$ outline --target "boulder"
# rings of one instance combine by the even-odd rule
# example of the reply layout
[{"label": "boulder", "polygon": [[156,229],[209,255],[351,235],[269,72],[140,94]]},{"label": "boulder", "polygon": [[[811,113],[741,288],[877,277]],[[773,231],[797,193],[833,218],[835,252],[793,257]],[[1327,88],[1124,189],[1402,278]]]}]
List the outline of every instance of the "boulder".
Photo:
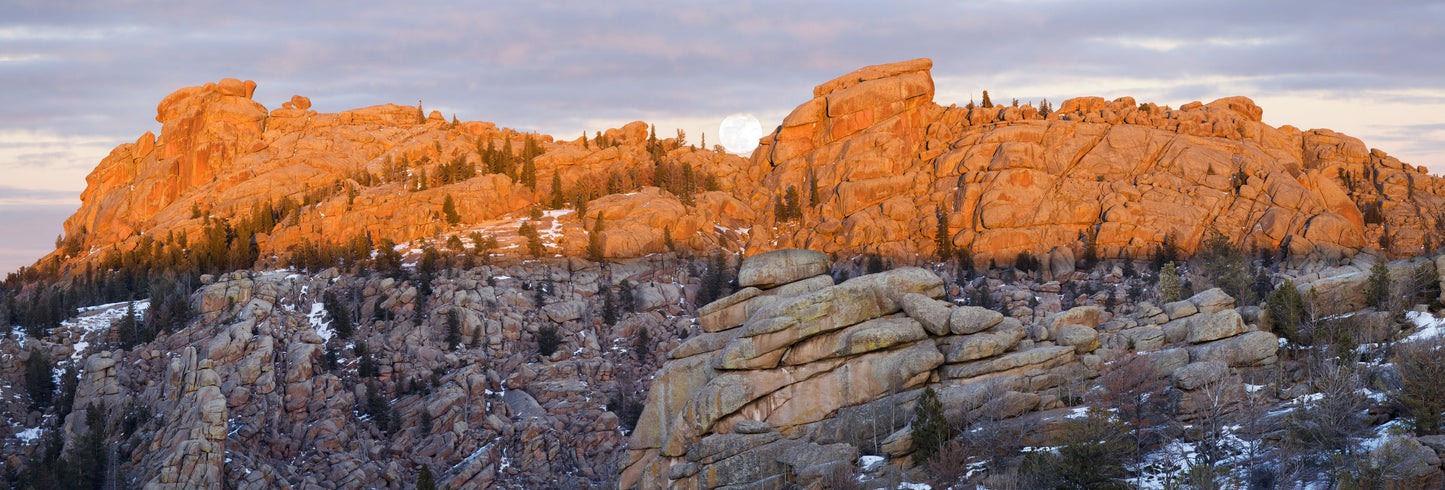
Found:
[{"label": "boulder", "polygon": [[1372,467],[1382,471],[1387,479],[1398,481],[1402,480],[1411,481],[1428,477],[1434,477],[1432,483],[1437,485],[1443,482],[1439,476],[1441,460],[1434,450],[1424,445],[1417,439],[1407,436],[1392,436],[1370,451],[1369,460]]},{"label": "boulder", "polygon": [[743,287],[771,288],[827,273],[829,263],[827,255],[817,251],[793,249],[783,249],[752,256],[744,259],[738,271],[738,284]]},{"label": "boulder", "polygon": [[1157,326],[1143,326],[1123,330],[1118,333],[1124,339],[1122,347],[1128,348],[1131,343],[1134,350],[1142,352],[1156,351],[1162,349],[1165,344],[1165,335],[1163,329]]},{"label": "boulder", "polygon": [[1275,361],[1278,348],[1278,337],[1271,333],[1258,331],[1254,331],[1226,339],[1189,346],[1188,350],[1191,362],[1215,360],[1222,361],[1232,367],[1256,366],[1270,364]]},{"label": "boulder", "polygon": [[1174,370],[1171,376],[1171,382],[1177,388],[1185,390],[1196,390],[1210,383],[1224,379],[1230,374],[1229,367],[1223,361],[1208,361],[1194,362]]},{"label": "boulder", "polygon": [[[744,485],[771,478],[776,478],[787,470],[786,466],[778,462],[778,458],[786,454],[803,442],[783,438],[775,433],[754,435],[749,437],[772,439],[771,442],[739,451],[725,458],[710,457],[699,460],[698,486],[702,488],[715,488],[736,485]],[[705,459],[712,461],[704,464]]]},{"label": "boulder", "polygon": [[547,305],[542,308],[543,314],[553,322],[560,323],[579,319],[585,314],[587,307],[586,303],[582,301],[567,301]]},{"label": "boulder", "polygon": [[1059,327],[1063,325],[1082,325],[1091,328],[1097,328],[1102,314],[1104,310],[1100,307],[1091,305],[1089,306],[1079,306],[1047,317],[1042,323],[1051,332],[1056,332]]},{"label": "boulder", "polygon": [[1233,308],[1235,304],[1234,298],[1225,293],[1220,288],[1211,288],[1211,289],[1201,292],[1187,300],[1195,306],[1199,312],[1207,314]]},{"label": "boulder", "polygon": [[748,301],[759,295],[762,291],[754,287],[745,287],[737,292],[708,304],[698,309],[697,315],[700,326],[706,332],[717,332],[742,325],[747,320],[748,306]]},{"label": "boulder", "polygon": [[[660,448],[670,437],[669,433],[675,420],[687,405],[690,395],[698,390],[716,375],[711,366],[711,356],[693,356],[665,363],[655,376],[648,391],[644,408],[630,439],[629,448],[636,449]],[[508,390],[509,394],[519,390]]]},{"label": "boulder", "polygon": [[724,347],[729,342],[738,336],[736,331],[725,331],[721,332],[707,332],[689,337],[668,355],[670,359],[679,359],[697,355],[715,352]]},{"label": "boulder", "polygon": [[1210,313],[1204,313],[1190,317],[1187,323],[1187,333],[1186,342],[1194,344],[1227,338],[1245,332],[1245,326],[1242,318],[1235,309],[1226,309]]},{"label": "boulder", "polygon": [[789,451],[780,456],[778,460],[789,467],[797,484],[805,488],[830,476],[837,470],[842,469],[851,473],[853,461],[858,458],[858,448],[846,443],[838,443],[827,445],[821,445],[814,443],[806,443],[794,447]]},{"label": "boulder", "polygon": [[960,363],[973,361],[999,355],[1015,347],[1025,336],[1025,329],[1017,319],[1007,318],[987,331],[963,336],[950,341],[945,362],[950,363]]},{"label": "boulder", "polygon": [[1175,320],[1198,313],[1198,309],[1193,302],[1187,299],[1163,304],[1163,310],[1170,320]]},{"label": "boulder", "polygon": [[986,330],[996,325],[1003,320],[1004,316],[999,312],[980,307],[966,306],[961,306],[952,309],[948,322],[950,333],[957,335],[966,335]]},{"label": "boulder", "polygon": [[881,318],[863,322],[839,331],[813,337],[792,346],[782,360],[783,365],[797,365],[828,358],[849,356],[911,343],[926,338],[927,334],[918,321],[908,318]]},{"label": "boulder", "polygon": [[1065,325],[1059,327],[1055,335],[1056,343],[1061,346],[1071,346],[1075,348],[1077,353],[1081,355],[1092,351],[1098,348],[1100,344],[1098,332],[1093,328],[1082,325],[1073,324]]},{"label": "boulder", "polygon": [[1146,354],[1150,361],[1156,376],[1162,377],[1169,376],[1176,370],[1186,365],[1190,362],[1190,356],[1189,351],[1183,348],[1175,348],[1149,352]]},{"label": "boulder", "polygon": [[950,320],[951,312],[948,304],[917,293],[911,293],[900,297],[899,304],[908,315],[918,321],[929,334],[937,336],[946,335],[950,332]]}]

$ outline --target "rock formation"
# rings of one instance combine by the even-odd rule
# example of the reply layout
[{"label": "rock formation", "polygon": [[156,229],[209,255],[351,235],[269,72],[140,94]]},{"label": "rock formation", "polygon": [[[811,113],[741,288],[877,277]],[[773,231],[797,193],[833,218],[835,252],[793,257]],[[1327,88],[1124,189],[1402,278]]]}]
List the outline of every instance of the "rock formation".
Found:
[{"label": "rock formation", "polygon": [[[1055,111],[1030,105],[945,107],[935,103],[930,60],[922,59],[861,69],[815,87],[812,99],[796,107],[748,160],[653,138],[641,121],[571,142],[521,133],[481,122],[449,122],[418,107],[388,105],[321,114],[301,95],[270,112],[250,98],[256,84],[232,79],[177,91],[159,104],[160,137],[149,133],[112,151],[88,177],[81,209],[66,222],[66,236],[76,244],[74,264],[137,246],[141,236],[198,235],[209,218],[243,218],[258,205],[290,201],[301,206],[256,241],[264,255],[285,255],[303,240],[340,242],[359,235],[399,242],[478,230],[507,238],[532,206],[553,204],[553,174],[568,194],[586,188],[587,213],[562,216],[550,251],[580,255],[598,210],[603,213],[607,257],[634,257],[665,250],[668,232],[677,246],[699,250],[743,247],[750,254],[791,247],[903,257],[934,253],[941,217],[953,248],[972,251],[977,264],[1010,263],[1022,251],[1056,263],[1093,245],[1102,257],[1145,257],[1166,243],[1187,254],[1212,230],[1249,250],[1283,251],[1298,259],[1351,257],[1360,249],[1381,248],[1396,256],[1416,254],[1442,243],[1442,180],[1351,137],[1323,129],[1274,128],[1261,122],[1262,109],[1243,96],[1170,108],[1123,98],[1084,97],[1063,101]],[[482,164],[487,147],[510,151],[512,168],[493,173]],[[437,177],[457,161],[480,170],[455,182]],[[788,189],[794,189],[800,217],[775,215]],[[516,171],[526,157],[536,165],[536,184],[526,186]],[[440,209],[452,197],[461,225],[448,225]],[[537,143],[536,154],[523,154],[527,138]],[[687,183],[679,173],[685,164],[693,174]]]},{"label": "rock formation", "polygon": [[790,186],[817,197],[806,204],[802,223],[770,236],[754,233],[755,248],[799,246],[826,252],[862,250],[897,256],[932,252],[939,216],[946,220],[953,247],[970,249],[982,265],[992,258],[1010,264],[1019,251],[1040,255],[1067,248],[1077,257],[1087,240],[1094,240],[1103,257],[1146,257],[1167,239],[1188,254],[1211,229],[1250,249],[1285,250],[1297,257],[1336,258],[1383,244],[1393,253],[1411,255],[1440,244],[1442,180],[1333,131],[1271,127],[1261,122],[1262,109],[1243,96],[1173,109],[1124,98],[1108,101],[1095,97],[1071,98],[1046,115],[1033,106],[942,107],[932,103],[931,61],[916,60],[864,68],[816,87],[813,99],[797,107],[754,153],[752,174],[763,183],[747,201],[760,210]]},{"label": "rock formation", "polygon": [[1278,338],[1243,319],[1231,298],[1215,288],[1161,308],[1144,305],[1131,315],[1113,315],[1096,306],[1076,307],[1028,325],[992,310],[943,301],[943,279],[922,268],[903,268],[854,278],[838,285],[826,274],[827,255],[803,250],[780,250],[745,258],[739,272],[740,291],[699,309],[699,322],[706,333],[689,338],[672,351],[653,382],[642,416],[628,446],[628,464],[621,474],[621,488],[711,488],[733,486],[760,488],[790,482],[806,488],[841,471],[851,474],[859,454],[880,455],[896,461],[914,451],[908,426],[914,403],[925,386],[936,387],[950,421],[958,422],[990,401],[1007,419],[1075,404],[1106,363],[1135,351],[1145,353],[1157,374],[1174,384],[1179,416],[1187,420],[1203,409],[1198,390],[1221,383],[1242,391],[1241,377],[1277,363]]}]

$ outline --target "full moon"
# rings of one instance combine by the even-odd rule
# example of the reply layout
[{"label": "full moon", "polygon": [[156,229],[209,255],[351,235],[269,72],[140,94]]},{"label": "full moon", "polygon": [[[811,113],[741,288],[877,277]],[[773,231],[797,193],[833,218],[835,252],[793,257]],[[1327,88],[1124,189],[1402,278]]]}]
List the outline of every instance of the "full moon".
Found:
[{"label": "full moon", "polygon": [[762,128],[757,118],[750,114],[735,114],[727,117],[722,121],[719,127],[719,132],[722,145],[731,153],[742,155],[748,154],[756,148],[762,135]]}]

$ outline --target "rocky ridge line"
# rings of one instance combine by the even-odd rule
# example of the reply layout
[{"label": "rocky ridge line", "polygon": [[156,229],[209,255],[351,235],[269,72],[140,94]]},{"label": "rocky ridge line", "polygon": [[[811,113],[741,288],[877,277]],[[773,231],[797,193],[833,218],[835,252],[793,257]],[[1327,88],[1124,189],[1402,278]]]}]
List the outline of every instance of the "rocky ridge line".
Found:
[{"label": "rocky ridge line", "polygon": [[[866,67],[820,85],[767,137],[749,159],[685,146],[664,151],[659,160],[713,174],[717,189],[683,197],[655,187],[655,161],[646,124],[637,122],[599,135],[608,145],[538,135],[537,185],[530,189],[513,176],[484,172],[464,180],[407,193],[402,182],[364,183],[353,179],[363,171],[384,175],[388,162],[412,162],[406,175],[436,174],[449,162],[479,163],[485,143],[519,149],[526,135],[482,122],[448,122],[436,111],[424,116],[420,107],[384,105],[331,114],[317,112],[300,95],[270,112],[250,98],[255,84],[231,80],[176,91],[158,106],[161,136],[149,134],[113,150],[88,177],[82,207],[65,225],[76,256],[61,260],[62,250],[41,263],[84,263],[112,250],[131,250],[146,236],[161,239],[176,231],[198,237],[208,217],[243,217],[256,205],[288,199],[305,205],[292,217],[256,237],[263,256],[285,256],[305,241],[338,241],[362,235],[399,242],[479,231],[502,237],[504,251],[522,243],[515,233],[528,209],[550,200],[554,173],[565,190],[622,175],[626,189],[601,189],[584,214],[558,215],[548,254],[583,255],[598,211],[608,225],[601,235],[608,257],[633,257],[666,250],[668,232],[679,247],[743,249],[748,255],[793,246],[840,254],[877,253],[898,258],[935,254],[941,216],[951,248],[971,251],[978,265],[1011,263],[1020,251],[1051,261],[1080,256],[1091,246],[1103,257],[1146,257],[1166,242],[1188,255],[1210,231],[1220,232],[1247,250],[1283,251],[1300,262],[1348,258],[1361,250],[1380,249],[1393,256],[1417,255],[1442,243],[1445,181],[1351,137],[1323,129],[1274,128],[1261,122],[1262,109],[1244,96],[1171,108],[1124,98],[1081,97],[1064,101],[1052,112],[1031,105],[947,107],[936,105],[929,59]],[[798,217],[776,215],[789,188],[795,190]],[[461,225],[448,225],[441,210],[448,195],[454,199]]]}]

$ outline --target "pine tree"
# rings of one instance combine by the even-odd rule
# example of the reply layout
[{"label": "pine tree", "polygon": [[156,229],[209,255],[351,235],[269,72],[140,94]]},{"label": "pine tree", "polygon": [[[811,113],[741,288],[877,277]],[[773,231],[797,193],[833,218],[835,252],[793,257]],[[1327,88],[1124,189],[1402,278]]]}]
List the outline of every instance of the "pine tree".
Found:
[{"label": "pine tree", "polygon": [[532,158],[527,158],[524,163],[521,176],[521,182],[530,189],[535,191],[537,182],[536,179],[536,167]]},{"label": "pine tree", "polygon": [[1306,318],[1307,313],[1305,309],[1303,297],[1299,292],[1292,280],[1286,279],[1267,295],[1266,308],[1269,313],[1267,317],[1272,327],[1271,331],[1292,343],[1298,344],[1302,343],[1299,333],[1299,328]]},{"label": "pine tree", "polygon": [[671,252],[676,252],[676,246],[673,238],[671,232],[670,227],[665,226],[663,232],[663,243],[666,249]]},{"label": "pine tree", "polygon": [[802,218],[802,213],[799,193],[796,187],[790,185],[785,192],[784,201],[784,210],[786,214],[785,221],[790,221]]},{"label": "pine tree", "polygon": [[365,408],[365,413],[370,414],[375,425],[379,429],[385,432],[390,432],[391,423],[390,418],[391,413],[388,409],[388,403],[375,380],[368,380],[365,385],[366,389]]},{"label": "pine tree", "polygon": [[927,461],[935,455],[951,437],[948,424],[941,401],[930,384],[919,397],[913,411],[913,417],[909,424],[910,432],[916,448],[912,458],[915,464],[921,464]]},{"label": "pine tree", "polygon": [[456,208],[456,203],[450,194],[446,194],[442,208],[442,211],[445,217],[446,221],[449,225],[456,225],[460,223],[461,217]]},{"label": "pine tree", "polygon": [[699,303],[704,305],[721,298],[730,293],[729,286],[731,279],[727,270],[726,259],[721,251],[716,251],[712,257],[711,262],[703,278],[703,284],[698,299]]},{"label": "pine tree", "polygon": [[105,481],[105,471],[108,466],[108,459],[105,444],[106,432],[105,405],[103,401],[98,405],[87,405],[85,419],[87,430],[84,434],[73,441],[74,446],[70,453],[63,478],[68,488],[103,488]]},{"label": "pine tree", "polygon": [[937,222],[935,237],[937,255],[940,261],[946,261],[953,256],[953,250],[952,235],[949,230],[947,218],[941,210],[936,214]]},{"label": "pine tree", "polygon": [[359,378],[368,378],[376,376],[377,372],[375,366],[365,342],[359,342],[354,345],[353,350],[358,360],[358,365],[357,369]]},{"label": "pine tree", "polygon": [[125,349],[129,349],[144,342],[151,340],[149,339],[143,339],[136,316],[134,305],[134,301],[128,302],[126,313],[120,321],[117,327],[117,339],[119,347]]},{"label": "pine tree", "polygon": [[595,223],[593,229],[588,235],[588,245],[587,249],[588,259],[594,262],[603,262],[605,259],[604,251],[603,232],[604,228],[602,214],[598,212],[595,219]]},{"label": "pine tree", "polygon": [[561,209],[565,207],[566,201],[560,176],[560,172],[554,172],[551,181],[551,188],[550,203],[551,209]]},{"label": "pine tree", "polygon": [[1365,301],[1367,306],[1382,309],[1387,305],[1390,298],[1392,286],[1392,280],[1389,274],[1389,269],[1382,261],[1378,261],[1371,268],[1365,292]]},{"label": "pine tree", "polygon": [[808,205],[811,207],[815,207],[820,205],[819,186],[814,168],[810,166],[808,172],[808,184],[809,188]]},{"label": "pine tree", "polygon": [[1091,270],[1097,265],[1099,258],[1096,241],[1097,237],[1095,233],[1079,231],[1079,238],[1083,243],[1083,249],[1081,261],[1083,270]]},{"label": "pine tree", "polygon": [[867,257],[865,268],[865,274],[873,274],[880,273],[886,270],[886,266],[882,257],[876,253],[870,253]]},{"label": "pine tree", "polygon": [[351,316],[350,308],[341,301],[336,294],[331,291],[326,291],[323,295],[323,305],[327,312],[331,317],[331,322],[330,326],[337,334],[342,339],[349,339],[355,330]]},{"label": "pine tree", "polygon": [[461,342],[461,318],[459,310],[454,308],[448,312],[446,327],[446,338],[445,340],[449,350],[455,350]]},{"label": "pine tree", "polygon": [[30,397],[30,407],[34,410],[43,410],[51,404],[54,396],[55,385],[50,362],[42,351],[37,347],[32,347],[25,363],[25,379],[27,391]]},{"label": "pine tree", "polygon": [[1180,281],[1180,277],[1176,268],[1174,262],[1166,262],[1160,270],[1158,290],[1160,301],[1164,303],[1169,303],[1181,300],[1182,288]]},{"label": "pine tree", "polygon": [[642,326],[639,330],[638,336],[634,340],[634,351],[638,359],[645,361],[648,359],[652,342],[649,330],[646,326]]},{"label": "pine tree", "polygon": [[636,301],[631,283],[628,279],[623,279],[619,285],[619,292],[618,297],[623,310],[630,313],[636,311]]},{"label": "pine tree", "polygon": [[982,108],[992,108],[993,105],[987,90],[982,92],[982,99],[981,104]]},{"label": "pine tree", "polygon": [[604,285],[599,293],[601,294],[603,301],[602,313],[604,324],[610,326],[615,324],[617,320],[617,309],[614,300],[614,296],[610,287]]},{"label": "pine tree", "polygon": [[536,335],[536,340],[538,344],[538,353],[544,357],[552,355],[556,350],[561,341],[555,325],[545,325],[540,327]]},{"label": "pine tree", "polygon": [[436,485],[431,471],[427,465],[422,465],[418,473],[418,477],[416,487],[417,490],[436,490]]},{"label": "pine tree", "polygon": [[994,309],[994,303],[987,279],[984,279],[980,285],[974,291],[970,301],[970,305],[988,309]]},{"label": "pine tree", "polygon": [[518,174],[515,164],[512,143],[509,135],[504,135],[504,142],[497,157],[497,164],[503,174],[516,181]]},{"label": "pine tree", "polygon": [[1253,279],[1249,273],[1249,262],[1241,251],[1224,234],[1211,230],[1201,245],[1193,263],[1206,279],[1213,285],[1220,288],[1243,305],[1255,305],[1259,299],[1254,293],[1252,286]]}]

